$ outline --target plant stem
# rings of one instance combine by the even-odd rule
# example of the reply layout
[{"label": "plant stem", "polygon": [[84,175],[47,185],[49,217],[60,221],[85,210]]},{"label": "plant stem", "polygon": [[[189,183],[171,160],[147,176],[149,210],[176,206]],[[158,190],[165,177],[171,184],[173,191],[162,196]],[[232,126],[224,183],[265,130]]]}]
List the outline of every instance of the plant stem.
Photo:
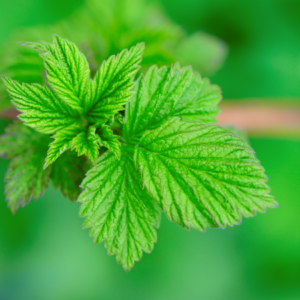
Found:
[{"label": "plant stem", "polygon": [[266,136],[289,137],[293,137],[300,138],[300,101],[291,101],[288,99],[285,101],[280,101],[277,99],[268,100],[264,99],[243,99],[239,100],[225,100],[221,105],[222,111],[218,117],[218,125],[233,125],[238,128],[246,130],[249,136]]},{"label": "plant stem", "polygon": [[[285,99],[280,98],[264,99],[246,99],[224,100],[221,104],[222,111],[218,118],[218,125],[232,125],[238,128],[246,130],[250,136],[266,136],[289,137],[300,138],[300,103],[299,99],[293,99],[289,98]],[[0,114],[0,118],[7,120],[17,120],[18,113],[16,110],[12,109],[1,112]]]},{"label": "plant stem", "polygon": [[7,120],[11,121],[19,119],[16,117],[20,114],[19,113],[17,110],[13,109],[8,109],[10,110],[5,110],[1,112],[0,113],[0,119]]}]

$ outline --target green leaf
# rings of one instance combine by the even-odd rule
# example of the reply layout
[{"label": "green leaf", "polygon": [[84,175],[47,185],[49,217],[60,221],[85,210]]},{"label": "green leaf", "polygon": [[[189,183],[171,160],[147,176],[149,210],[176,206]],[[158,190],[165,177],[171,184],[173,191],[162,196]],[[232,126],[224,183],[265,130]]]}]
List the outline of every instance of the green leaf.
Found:
[{"label": "green leaf", "polygon": [[211,126],[193,123],[184,123],[175,118],[166,122],[159,128],[146,132],[141,139],[135,151],[135,161],[142,175],[143,181],[149,192],[166,213],[169,219],[186,228],[193,227],[200,230],[204,230],[208,227],[223,227],[240,223],[242,216],[248,217],[253,216],[258,212],[264,212],[267,207],[273,207],[277,205],[276,201],[269,194],[270,189],[265,183],[267,179],[262,168],[253,151],[248,144],[228,131],[218,126]]},{"label": "green leaf", "polygon": [[222,126],[222,127],[231,132],[246,142],[250,144],[249,142],[249,138],[247,132],[244,130],[236,127],[232,125],[224,125],[226,126]]},{"label": "green leaf", "polygon": [[82,157],[78,157],[76,153],[72,151],[67,151],[58,158],[52,166],[51,171],[50,177],[52,181],[55,188],[60,190],[64,196],[72,201],[76,200],[81,192],[80,185],[84,178],[86,173],[89,168],[89,165],[86,160]]},{"label": "green leaf", "polygon": [[70,126],[71,124],[78,123],[79,114],[70,107],[64,102],[60,100],[54,92],[46,86],[42,86],[38,84],[27,84],[25,83],[21,84],[6,77],[2,77],[5,84],[14,104],[18,110],[22,113],[19,117],[25,124],[43,133],[51,134]]},{"label": "green leaf", "polygon": [[103,125],[99,128],[97,128],[97,132],[100,137],[101,137],[101,142],[100,140],[101,145],[107,148],[111,151],[112,151],[119,159],[121,154],[120,149],[120,147],[119,136],[113,134],[113,132],[107,125]]},{"label": "green leaf", "polygon": [[53,134],[55,141],[51,143],[45,164],[45,168],[55,161],[61,154],[71,147],[77,151],[79,155],[87,155],[95,164],[99,153],[99,149],[101,145],[106,147],[112,151],[118,156],[120,155],[118,136],[115,136],[105,123],[109,122],[118,111],[124,109],[124,105],[133,94],[134,77],[139,68],[139,64],[144,48],[144,44],[139,44],[129,50],[123,50],[119,55],[111,57],[102,64],[94,79],[90,80],[90,73],[87,61],[83,55],[74,44],[55,35],[53,45],[45,42],[33,43],[26,43],[30,47],[39,52],[46,65],[47,82],[52,88],[44,87],[38,84],[21,84],[6,77],[2,78],[13,100],[13,104],[22,112],[20,119],[30,126],[44,133]]},{"label": "green leaf", "polygon": [[9,165],[9,168],[5,178],[6,182],[7,182],[5,187],[6,201],[14,214],[19,207],[23,207],[30,202],[33,197],[34,201],[40,197],[48,186],[50,181],[50,170],[43,171],[43,163],[47,150],[47,146],[49,142],[49,137],[41,134],[28,127],[19,122],[11,125],[6,129],[6,133],[0,137],[0,155],[12,159]]},{"label": "green leaf", "polygon": [[199,74],[190,67],[181,68],[177,62],[172,68],[164,67],[159,69],[155,66],[151,67],[146,74],[144,78],[140,78],[135,85],[135,94],[127,105],[123,132],[125,140],[129,141],[133,139],[137,139],[148,129],[157,127],[169,117],[178,116],[185,120],[211,124],[216,122],[215,118],[218,114],[220,110],[217,105],[221,99],[221,95],[219,87],[209,84],[208,79],[202,80]]},{"label": "green leaf", "polygon": [[90,165],[85,158],[79,157],[74,152],[68,151],[58,158],[52,166],[46,170],[42,169],[47,152],[47,148],[50,141],[50,137],[39,133],[29,127],[25,126],[21,122],[16,122],[6,128],[6,134],[0,136],[0,156],[11,160],[5,179],[7,183],[5,188],[6,198],[13,213],[20,207],[24,206],[31,201],[31,197],[35,200],[40,197],[48,186],[51,179],[55,188],[60,189],[63,195],[73,201],[77,199],[81,191],[80,186]]},{"label": "green leaf", "polygon": [[144,48],[144,43],[140,43],[128,50],[124,50],[116,56],[111,56],[108,60],[103,62],[94,79],[90,81],[87,98],[85,104],[85,111],[88,122],[99,122],[100,119],[106,120],[111,118],[116,112],[124,109],[123,107],[128,101],[133,94],[133,88],[134,84],[133,80],[139,68],[139,64],[141,61]]},{"label": "green leaf", "polygon": [[95,164],[99,153],[100,144],[101,140],[99,135],[96,132],[96,127],[92,126],[91,126],[85,131],[81,132],[75,137],[73,139],[71,144],[72,150],[76,150],[79,156],[84,155],[85,155],[92,160],[91,161]]},{"label": "green leaf", "polygon": [[[24,31],[22,31],[21,37],[14,37],[4,43],[1,48],[0,63],[0,74],[4,74],[15,80],[19,82],[36,83],[43,84],[43,74],[44,68],[43,64],[41,60],[36,53],[27,47],[21,47],[17,45],[23,39],[24,35]],[[2,83],[0,83],[0,111],[1,111],[7,108],[13,108],[13,105],[9,96],[5,89],[5,85]]]},{"label": "green leaf", "polygon": [[214,74],[222,66],[224,62],[228,52],[228,48],[225,42],[204,32],[197,32],[191,35],[183,37],[182,39],[175,49],[176,57],[181,64],[186,65],[192,65],[195,70],[201,70],[201,74],[210,75]]},{"label": "green leaf", "polygon": [[[86,56],[90,66],[92,75],[96,72],[104,59],[138,43],[143,42],[147,45],[143,56],[142,69],[146,71],[151,65],[155,64],[159,66],[168,65],[179,61],[185,65],[191,65],[203,75],[210,75],[220,67],[227,50],[223,42],[211,36],[198,32],[190,36],[179,26],[170,20],[168,16],[153,1],[129,0],[118,0],[106,1],[88,0],[85,4],[72,14],[63,20],[51,24],[17,29],[12,35],[1,44],[0,67],[0,74],[5,74],[11,78],[20,82],[35,83],[43,83],[44,66],[38,55],[27,47],[18,47],[19,42],[42,40],[52,42],[49,38],[54,32],[76,43]],[[0,109],[12,106],[1,84],[0,83]]]},{"label": "green leaf", "polygon": [[73,139],[85,129],[82,126],[72,125],[62,130],[53,136],[54,140],[50,145],[45,162],[44,168],[46,169],[49,165],[53,163],[57,158],[71,147]]},{"label": "green leaf", "polygon": [[122,146],[120,161],[112,152],[107,152],[99,158],[96,166],[88,172],[87,176],[81,185],[85,189],[80,196],[78,201],[82,204],[80,210],[80,216],[85,218],[83,227],[86,228],[92,227],[90,233],[93,238],[95,243],[100,243],[104,241],[110,255],[116,254],[118,262],[122,264],[125,270],[131,269],[136,261],[141,259],[143,251],[150,253],[156,240],[156,232],[155,227],[159,227],[160,217],[160,212],[156,204],[143,188],[140,183],[139,173],[135,169],[132,158],[132,149]]},{"label": "green leaf", "polygon": [[44,60],[48,82],[57,93],[59,97],[75,109],[81,111],[84,105],[84,102],[86,97],[87,89],[90,77],[90,71],[88,63],[84,55],[80,52],[75,44],[54,34],[53,45],[44,42],[36,43],[27,43],[28,46],[40,52],[40,55]]}]

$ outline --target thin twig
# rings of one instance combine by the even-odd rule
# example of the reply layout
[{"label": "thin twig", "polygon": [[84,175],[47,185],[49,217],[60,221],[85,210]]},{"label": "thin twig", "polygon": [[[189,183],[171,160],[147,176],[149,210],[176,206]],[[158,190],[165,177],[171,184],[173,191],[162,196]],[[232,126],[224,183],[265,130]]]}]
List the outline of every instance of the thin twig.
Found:
[{"label": "thin twig", "polygon": [[[218,117],[218,125],[232,125],[236,127],[247,131],[250,136],[267,136],[290,137],[300,138],[300,100],[288,98],[287,99],[277,98],[270,99],[265,98],[261,99],[246,99],[224,100],[221,105],[222,111]],[[0,118],[7,120],[17,120],[18,111],[12,109],[1,112],[0,114]]]},{"label": "thin twig", "polygon": [[230,124],[247,131],[250,136],[266,136],[295,137],[300,138],[300,101],[291,101],[288,99],[285,101],[279,101],[276,99],[272,101],[264,99],[244,99],[240,100],[231,100],[224,101],[221,105],[222,111],[218,117],[218,125],[225,125]]}]

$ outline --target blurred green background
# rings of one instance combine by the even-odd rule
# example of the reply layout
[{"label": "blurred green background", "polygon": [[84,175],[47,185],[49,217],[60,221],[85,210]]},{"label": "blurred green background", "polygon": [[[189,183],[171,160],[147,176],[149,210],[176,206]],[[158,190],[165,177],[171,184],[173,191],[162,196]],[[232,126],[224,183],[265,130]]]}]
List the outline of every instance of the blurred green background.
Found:
[{"label": "blurred green background", "polygon": [[[8,165],[7,161],[0,160],[0,300],[115,299],[149,299],[260,300],[300,300],[300,140],[262,137],[249,140],[267,172],[272,193],[281,206],[251,219],[244,219],[241,225],[223,230],[211,229],[204,233],[193,230],[188,232],[171,223],[163,217],[161,226],[158,232],[158,241],[151,255],[146,254],[128,274],[117,264],[114,257],[108,257],[102,244],[95,246],[89,237],[88,230],[80,230],[83,220],[78,218],[78,203],[70,203],[59,193],[50,188],[42,198],[20,210],[13,217],[4,200],[4,184],[2,180]],[[300,97],[300,0],[255,0],[249,1],[227,0],[161,0],[162,5],[171,18],[191,33],[197,30],[203,30],[225,40],[229,47],[229,55],[223,67],[211,80],[222,87],[224,98],[285,96]],[[16,29],[23,26],[51,23],[64,17],[82,4],[80,0],[0,0],[0,45]],[[5,121],[0,121],[0,132],[4,132]]]}]

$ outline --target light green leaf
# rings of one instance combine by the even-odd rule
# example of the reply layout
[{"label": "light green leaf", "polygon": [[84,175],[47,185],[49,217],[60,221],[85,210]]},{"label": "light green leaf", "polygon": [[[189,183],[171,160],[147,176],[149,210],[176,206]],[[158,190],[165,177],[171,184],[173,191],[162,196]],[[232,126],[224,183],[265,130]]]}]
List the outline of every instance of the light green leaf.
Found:
[{"label": "light green leaf", "polygon": [[112,152],[107,152],[99,158],[96,166],[88,172],[87,176],[83,182],[82,187],[85,189],[80,196],[78,201],[82,204],[80,210],[80,216],[85,218],[83,227],[86,228],[92,227],[90,233],[93,238],[95,243],[100,243],[104,241],[110,255],[116,254],[118,262],[122,264],[125,270],[131,269],[136,261],[141,259],[143,251],[150,253],[156,240],[156,232],[155,227],[158,227],[160,219],[160,212],[155,203],[152,199],[142,187],[140,183],[139,173],[135,169],[132,159],[132,149],[122,146],[120,161]]},{"label": "light green leaf", "polygon": [[100,119],[104,119],[103,124],[105,120],[110,119],[116,112],[124,109],[123,107],[133,94],[133,88],[134,84],[133,80],[139,68],[139,64],[141,61],[144,48],[144,43],[140,43],[128,50],[124,50],[116,56],[111,56],[108,60],[103,62],[94,79],[89,83],[88,94],[85,104],[85,111],[88,122],[99,122]]},{"label": "light green leaf", "polygon": [[71,147],[73,139],[84,130],[84,128],[80,126],[76,125],[72,125],[62,130],[53,136],[54,140],[50,145],[45,162],[44,168],[46,169],[49,165],[53,163],[57,158]]},{"label": "light green leaf", "polygon": [[64,196],[72,201],[76,201],[81,191],[80,185],[84,178],[86,173],[89,168],[89,165],[84,157],[78,157],[76,153],[72,151],[67,151],[61,155],[52,165],[50,177],[52,181],[55,188],[60,190]]},{"label": "light green leaf", "polygon": [[94,165],[95,163],[96,165],[96,161],[99,154],[100,143],[101,141],[100,137],[96,132],[96,127],[92,126],[90,126],[86,131],[80,132],[77,136],[73,138],[71,145],[72,150],[76,150],[79,156],[84,155],[85,155],[89,158],[90,158]]},{"label": "light green leaf", "polygon": [[33,43],[26,43],[30,47],[39,52],[45,62],[47,74],[47,80],[51,88],[46,87],[36,84],[21,84],[6,77],[3,80],[13,100],[13,104],[23,113],[20,117],[26,124],[44,133],[53,134],[55,140],[50,146],[45,164],[45,168],[55,161],[62,153],[71,147],[77,151],[79,156],[85,154],[95,163],[99,153],[100,145],[106,147],[119,156],[120,154],[118,137],[105,124],[111,120],[118,110],[123,110],[126,103],[133,93],[134,77],[139,68],[139,64],[144,48],[144,44],[139,44],[129,50],[124,50],[116,56],[111,57],[103,63],[93,80],[89,80],[90,74],[88,63],[83,55],[74,44],[55,35],[53,45],[45,42]]},{"label": "light green leaf", "polygon": [[50,145],[45,164],[44,168],[46,168],[51,164],[62,154],[69,149],[76,150],[78,154],[78,156],[85,155],[95,164],[99,153],[100,144],[101,140],[99,135],[96,131],[96,127],[92,126],[87,128],[77,125],[66,128],[55,135],[54,136],[54,141]]},{"label": "light green leaf", "polygon": [[[59,59],[57,55],[55,47],[53,44],[44,41],[41,41],[37,42],[31,42],[21,43],[20,45],[29,47],[30,48],[33,50],[37,51],[39,54],[39,56],[45,56],[51,58],[51,59],[54,64],[59,62]],[[54,37],[55,39],[55,34]]]},{"label": "light green leaf", "polygon": [[216,86],[210,85],[208,79],[202,80],[199,74],[193,71],[191,67],[180,68],[178,63],[171,68],[163,67],[159,69],[155,66],[151,67],[146,74],[144,78],[140,78],[135,85],[135,94],[127,105],[123,132],[125,140],[129,141],[133,139],[137,139],[148,129],[157,127],[169,117],[180,116],[183,120],[194,121],[211,124],[216,122],[215,118],[218,114],[220,110],[217,105],[221,99],[221,94],[220,89]]},{"label": "light green leaf", "polygon": [[222,66],[224,62],[228,52],[228,48],[225,42],[215,37],[203,32],[197,32],[191,35],[183,37],[182,39],[175,49],[176,57],[182,65],[192,65],[195,70],[201,70],[201,74],[210,75],[214,74]]},{"label": "light green leaf", "polygon": [[6,134],[0,136],[0,155],[6,158],[12,159],[9,165],[9,168],[5,178],[6,182],[7,182],[5,187],[6,201],[14,214],[19,207],[23,207],[30,202],[32,198],[36,200],[40,197],[48,186],[50,181],[50,170],[44,171],[43,168],[43,163],[47,150],[47,146],[50,140],[47,135],[43,135],[26,126],[19,122],[17,122],[9,126],[6,130]]},{"label": "light green leaf", "polygon": [[121,154],[120,149],[120,147],[119,136],[113,134],[113,132],[107,125],[103,125],[99,128],[97,128],[97,132],[100,137],[101,137],[101,142],[100,140],[101,145],[107,148],[111,151],[112,151],[119,159]]},{"label": "light green leaf", "polygon": [[38,84],[27,84],[25,83],[21,84],[6,77],[2,77],[8,91],[16,108],[22,113],[19,117],[25,124],[43,133],[51,134],[63,129],[73,124],[78,122],[79,117],[78,113],[58,98],[54,92],[46,86],[42,86]]},{"label": "light green leaf", "polygon": [[175,118],[166,122],[159,128],[146,132],[141,139],[135,151],[135,161],[142,175],[143,182],[152,196],[163,209],[171,220],[186,228],[193,227],[200,230],[204,230],[208,227],[223,227],[240,223],[242,216],[248,217],[253,216],[258,212],[264,212],[266,208],[277,206],[276,201],[269,195],[270,189],[265,183],[267,179],[262,168],[253,151],[248,144],[228,131],[218,126],[211,126],[193,123],[184,123]]},{"label": "light green leaf", "polygon": [[90,77],[90,71],[88,63],[84,55],[80,52],[75,44],[54,34],[53,44],[49,44],[44,42],[36,43],[27,43],[28,46],[40,52],[40,55],[44,60],[48,82],[57,93],[62,100],[63,100],[76,110],[82,111],[86,97],[87,89]]}]

